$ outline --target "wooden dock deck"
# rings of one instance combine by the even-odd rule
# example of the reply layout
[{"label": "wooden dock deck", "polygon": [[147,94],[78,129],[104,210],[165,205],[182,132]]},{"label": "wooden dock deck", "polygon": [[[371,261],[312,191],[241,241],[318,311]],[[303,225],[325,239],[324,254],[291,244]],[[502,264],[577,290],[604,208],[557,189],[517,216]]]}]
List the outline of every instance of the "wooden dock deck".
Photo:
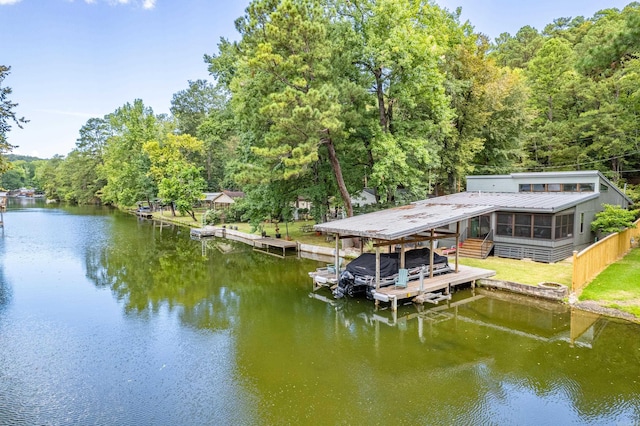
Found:
[{"label": "wooden dock deck", "polygon": [[[411,299],[419,303],[428,302],[436,304],[442,300],[449,299],[452,287],[463,284],[472,283],[481,278],[487,278],[495,275],[495,271],[461,265],[459,265],[459,272],[453,272],[440,275],[430,278],[424,278],[422,284],[419,279],[410,280],[406,288],[396,288],[394,285],[383,287],[377,290],[373,290],[373,296],[376,303],[383,302],[390,303],[393,311],[397,311],[398,303],[407,299]],[[325,268],[319,268],[309,274],[313,281],[313,292],[324,287],[331,289],[338,283],[335,272],[330,272]],[[433,292],[438,292],[445,289],[444,294]]]},{"label": "wooden dock deck", "polygon": [[224,237],[224,230],[225,229],[211,226],[206,226],[202,228],[192,228],[190,231],[190,235],[195,238],[218,237]]},{"label": "wooden dock deck", "polygon": [[[295,241],[291,241],[280,239],[265,237],[253,240],[253,249],[264,253],[283,258],[286,257],[286,253],[287,249],[295,249],[296,254],[298,251],[298,243]],[[272,249],[282,250],[282,254],[271,252]]]},{"label": "wooden dock deck", "polygon": [[335,271],[331,271],[326,267],[322,268],[319,268],[314,271],[308,273],[313,281],[313,290],[314,292],[321,288],[326,287],[330,289],[338,283],[338,279],[337,275]]},{"label": "wooden dock deck", "polygon": [[213,237],[218,237],[238,241],[253,246],[254,250],[271,255],[283,258],[287,256],[287,250],[294,249],[297,255],[300,247],[298,241],[290,241],[283,239],[264,237],[243,233],[239,231],[222,227],[208,226],[201,228],[192,228],[190,232],[191,237],[198,239]]},{"label": "wooden dock deck", "polygon": [[382,301],[390,303],[393,311],[397,310],[398,303],[407,299],[421,298],[425,301],[430,301],[434,292],[444,290],[445,295],[449,295],[452,287],[458,285],[469,283],[475,283],[476,279],[487,278],[495,275],[495,271],[472,267],[459,265],[459,272],[455,272],[444,274],[430,278],[425,278],[422,282],[418,279],[409,281],[406,288],[397,288],[393,285],[374,290],[373,294],[376,304]]}]

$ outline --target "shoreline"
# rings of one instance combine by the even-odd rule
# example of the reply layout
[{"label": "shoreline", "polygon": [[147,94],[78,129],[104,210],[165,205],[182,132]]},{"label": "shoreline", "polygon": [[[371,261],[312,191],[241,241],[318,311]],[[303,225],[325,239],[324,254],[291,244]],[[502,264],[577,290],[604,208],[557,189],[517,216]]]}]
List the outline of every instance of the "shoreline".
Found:
[{"label": "shoreline", "polygon": [[[596,301],[579,301],[576,295],[570,292],[567,286],[551,282],[533,285],[501,280],[489,279],[480,279],[477,284],[490,290],[498,290],[530,297],[549,300],[562,304],[566,304],[573,308],[612,318],[620,319],[634,323],[640,324],[640,318],[628,312],[604,306]],[[223,238],[237,241],[252,245],[255,240],[260,240],[260,236],[217,226],[206,225],[201,228],[196,228],[177,221],[165,220],[154,217],[153,220],[158,220],[189,227],[191,230],[196,229],[207,229],[219,231],[221,235],[216,235],[215,238]],[[314,260],[332,262],[335,256],[335,248],[328,247],[298,242],[298,251],[308,255],[303,257]],[[349,250],[339,249],[339,257],[351,260],[360,254],[359,250],[353,249]]]}]

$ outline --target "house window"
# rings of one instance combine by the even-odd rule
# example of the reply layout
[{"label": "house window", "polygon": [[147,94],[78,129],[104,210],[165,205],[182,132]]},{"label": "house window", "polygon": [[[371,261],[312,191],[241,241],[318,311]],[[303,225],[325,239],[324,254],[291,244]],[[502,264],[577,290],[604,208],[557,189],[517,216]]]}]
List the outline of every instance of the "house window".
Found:
[{"label": "house window", "polygon": [[580,212],[580,234],[583,234],[584,232],[584,221],[585,215],[583,211],[581,214]]},{"label": "house window", "polygon": [[582,192],[594,192],[594,184],[590,183],[581,183],[579,186],[579,191]]},{"label": "house window", "polygon": [[496,234],[500,236],[511,236],[520,238],[541,239],[551,240],[553,237],[553,216],[545,214],[504,213],[498,213],[497,218],[497,225]]},{"label": "house window", "polygon": [[[569,238],[573,236],[574,214],[573,213],[569,214],[561,215],[556,217],[555,228],[555,239]],[[581,215],[581,222],[583,219]],[[581,223],[581,230],[583,225]]]},{"label": "house window", "polygon": [[607,192],[608,190],[608,186],[603,184],[600,184],[600,192]]},{"label": "house window", "polygon": [[496,234],[504,236],[513,236],[513,215],[511,214],[499,213],[497,216],[497,225]]},{"label": "house window", "polygon": [[[550,183],[546,184],[542,183],[536,184],[519,184],[519,192],[594,192],[595,185],[592,183],[566,183],[562,184],[556,183]],[[600,184],[600,190],[605,193],[608,189],[608,186]]]},{"label": "house window", "polygon": [[531,238],[531,233],[532,215],[528,214],[515,214],[514,220],[515,224],[514,231],[514,236],[518,237],[527,238]]},{"label": "house window", "polygon": [[533,238],[538,239],[552,239],[552,215],[533,215]]}]

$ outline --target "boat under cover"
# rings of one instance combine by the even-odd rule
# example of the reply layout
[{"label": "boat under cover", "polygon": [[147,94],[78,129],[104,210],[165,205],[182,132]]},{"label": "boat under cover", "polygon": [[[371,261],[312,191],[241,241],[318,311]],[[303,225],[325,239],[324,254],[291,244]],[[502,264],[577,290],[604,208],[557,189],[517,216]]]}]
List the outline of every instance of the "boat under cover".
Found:
[{"label": "boat under cover", "polygon": [[[338,284],[333,291],[334,297],[340,298],[346,295],[353,297],[364,295],[371,299],[371,290],[375,288],[376,264],[376,255],[372,253],[364,253],[349,263],[341,274]],[[451,272],[447,257],[433,252],[433,266],[430,262],[430,251],[427,247],[405,251],[405,267],[408,271],[409,280],[418,279],[420,272],[423,271],[424,276],[428,276],[433,268],[433,275]],[[382,287],[394,284],[397,277],[400,265],[400,253],[382,253],[380,257],[380,286]]]}]

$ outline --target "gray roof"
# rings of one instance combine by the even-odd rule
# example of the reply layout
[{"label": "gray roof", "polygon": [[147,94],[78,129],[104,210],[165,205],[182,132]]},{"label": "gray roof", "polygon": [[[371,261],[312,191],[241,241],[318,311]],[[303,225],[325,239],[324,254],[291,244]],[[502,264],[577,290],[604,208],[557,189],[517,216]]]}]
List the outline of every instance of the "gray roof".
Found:
[{"label": "gray roof", "polygon": [[488,205],[495,206],[497,210],[520,211],[527,211],[545,213],[555,213],[575,206],[591,199],[598,198],[599,194],[594,192],[576,193],[549,193],[545,192],[535,193],[526,192],[514,193],[510,193],[502,192],[498,193],[490,192],[463,192],[416,202],[418,204],[429,204],[433,203],[444,204]]},{"label": "gray roof", "polygon": [[204,201],[213,201],[215,200],[223,194],[222,192],[206,192],[204,193],[205,197]]},{"label": "gray roof", "polygon": [[412,203],[408,205],[384,210],[321,224],[313,226],[316,230],[344,235],[348,235],[390,240],[405,237],[447,225],[450,223],[487,213],[495,210],[495,206],[487,205],[465,205]]},{"label": "gray roof", "polygon": [[397,207],[335,221],[315,225],[314,229],[325,232],[387,240],[394,240],[438,228],[473,217],[499,210],[514,211],[525,211],[545,213],[553,213],[568,209],[588,200],[598,197],[599,193],[498,193],[464,192],[420,201],[405,206]]}]

